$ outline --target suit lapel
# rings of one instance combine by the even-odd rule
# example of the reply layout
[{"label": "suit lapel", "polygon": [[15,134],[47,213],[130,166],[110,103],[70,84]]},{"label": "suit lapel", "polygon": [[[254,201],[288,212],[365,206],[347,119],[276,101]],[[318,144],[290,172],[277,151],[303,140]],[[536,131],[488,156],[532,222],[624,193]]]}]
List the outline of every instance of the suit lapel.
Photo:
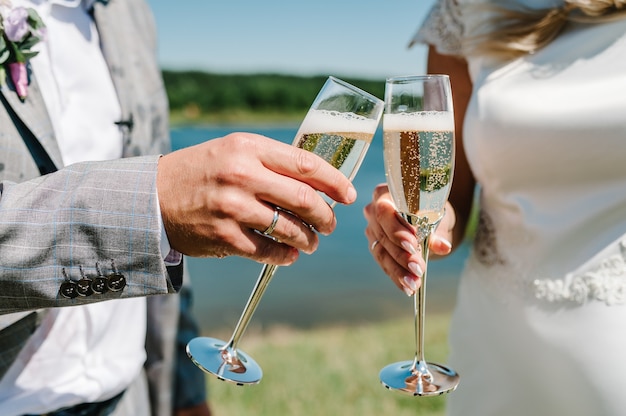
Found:
[{"label": "suit lapel", "polygon": [[[122,112],[122,120],[129,120],[131,116],[130,88],[124,75],[124,42],[130,41],[123,38],[124,34],[119,34],[119,25],[116,26],[115,15],[116,9],[124,5],[124,1],[114,2],[110,5],[105,1],[93,3],[93,15],[100,35],[104,57],[108,65],[117,94]],[[25,100],[21,101],[9,81],[0,90],[13,110],[40,143],[58,168],[63,166],[61,152],[57,143],[52,124],[35,75],[31,73],[28,89],[28,95]],[[125,149],[130,144],[125,141],[124,145]]]},{"label": "suit lapel", "polygon": [[156,42],[156,33],[152,13],[148,5],[142,0],[110,0],[107,5],[98,0],[93,7],[93,14],[100,38],[101,48],[117,93],[122,113],[122,120],[126,125],[121,125],[124,136],[124,157],[152,154],[167,153],[169,149],[169,135],[167,98],[160,70],[155,56]]},{"label": "suit lapel", "polygon": [[129,58],[123,53],[129,49],[124,44],[133,40],[124,37],[124,32],[121,31],[119,25],[119,16],[126,11],[119,9],[124,6],[125,1],[117,1],[115,2],[96,2],[93,6],[93,12],[94,20],[97,26],[104,58],[108,65],[112,80],[116,90],[122,113],[122,120],[127,120],[131,119],[131,108],[132,106],[129,93],[132,91],[132,85],[128,85],[124,67]]},{"label": "suit lapel", "polygon": [[[38,140],[58,168],[63,166],[62,158],[48,113],[40,90],[35,75],[31,73],[28,89],[28,95],[24,101],[20,100],[10,82],[6,83],[0,90],[15,113]],[[98,27],[105,59],[109,67],[112,79],[117,92],[122,112],[122,120],[129,120],[131,116],[130,110],[131,106],[128,93],[131,89],[126,85],[126,79],[124,75],[123,42],[128,42],[128,39],[123,39],[116,35],[117,31],[115,25],[116,2],[121,7],[125,1],[117,1],[109,5],[98,1],[94,5],[94,18]]]},{"label": "suit lapel", "polygon": [[53,128],[40,90],[35,76],[31,73],[30,82],[28,89],[28,95],[24,101],[20,100],[13,88],[10,88],[8,83],[0,89],[0,93],[3,94],[7,102],[15,113],[38,140],[50,157],[56,166],[60,168],[63,164],[60,151],[56,141]]}]

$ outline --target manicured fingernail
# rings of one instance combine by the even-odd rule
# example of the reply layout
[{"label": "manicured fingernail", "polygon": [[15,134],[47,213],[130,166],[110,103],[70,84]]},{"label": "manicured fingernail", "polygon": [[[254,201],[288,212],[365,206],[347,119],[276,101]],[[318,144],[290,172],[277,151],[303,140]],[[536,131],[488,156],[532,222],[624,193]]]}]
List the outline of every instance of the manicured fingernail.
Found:
[{"label": "manicured fingernail", "polygon": [[419,277],[422,277],[423,275],[423,271],[419,264],[414,262],[410,262],[408,265],[409,270],[414,274]]},{"label": "manicured fingernail", "polygon": [[448,249],[449,250],[453,249],[452,248],[452,246],[451,242],[444,238],[440,238],[441,243],[445,245]]},{"label": "manicured fingernail", "polygon": [[415,280],[408,276],[404,276],[403,280],[406,288],[410,289],[413,292],[417,290],[417,284]]},{"label": "manicured fingernail", "polygon": [[414,291],[410,290],[409,288],[403,287],[403,290],[406,295],[409,296],[409,297],[414,295]]},{"label": "manicured fingernail", "polygon": [[404,250],[411,254],[416,254],[417,252],[416,248],[411,244],[407,241],[402,241],[401,245]]},{"label": "manicured fingernail", "polygon": [[351,201],[355,201],[357,197],[357,192],[355,188],[351,186],[348,190],[348,199]]}]

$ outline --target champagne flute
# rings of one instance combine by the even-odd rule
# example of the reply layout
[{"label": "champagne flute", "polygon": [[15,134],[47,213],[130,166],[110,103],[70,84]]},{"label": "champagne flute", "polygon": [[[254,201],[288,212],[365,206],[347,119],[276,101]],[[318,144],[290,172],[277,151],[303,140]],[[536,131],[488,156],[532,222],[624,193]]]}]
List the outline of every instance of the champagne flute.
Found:
[{"label": "champagne flute", "polygon": [[[424,75],[392,78],[387,80],[385,91],[385,113],[383,117],[384,147],[384,158],[387,181],[391,195],[401,216],[416,229],[416,233],[426,265],[428,260],[430,236],[444,215],[444,208],[451,187],[454,168],[454,121],[451,89],[448,75]],[[413,305],[415,321],[415,355],[413,360],[399,362],[383,367],[379,376],[383,385],[389,389],[418,396],[439,395],[453,391],[458,386],[459,376],[453,369],[439,364],[427,363],[424,357],[424,330],[426,271],[425,269],[421,284],[413,298]]]},{"label": "champagne flute", "polygon": [[[375,133],[384,109],[383,101],[335,77],[329,77],[318,94],[301,125],[293,142],[294,146],[313,152],[341,171],[345,176],[352,180],[357,172]],[[189,342],[186,349],[189,357],[198,367],[222,380],[240,385],[257,384],[262,379],[262,369],[249,355],[238,349],[238,344],[278,266],[265,263],[231,337],[228,342],[208,337],[196,337]],[[324,195],[324,199],[333,207],[336,202]]]}]

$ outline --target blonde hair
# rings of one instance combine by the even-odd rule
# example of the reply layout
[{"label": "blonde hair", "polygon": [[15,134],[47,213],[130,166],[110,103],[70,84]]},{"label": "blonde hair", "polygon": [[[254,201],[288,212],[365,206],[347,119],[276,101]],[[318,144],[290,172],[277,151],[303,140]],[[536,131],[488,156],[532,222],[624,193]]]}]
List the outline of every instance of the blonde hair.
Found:
[{"label": "blonde hair", "polygon": [[563,7],[544,10],[516,10],[493,6],[488,6],[490,11],[495,12],[491,22],[493,29],[487,33],[468,38],[464,42],[463,47],[467,54],[484,54],[503,59],[512,59],[526,54],[533,53],[546,45],[558,35],[568,22],[594,23],[611,21],[626,17],[626,0],[565,0]]}]

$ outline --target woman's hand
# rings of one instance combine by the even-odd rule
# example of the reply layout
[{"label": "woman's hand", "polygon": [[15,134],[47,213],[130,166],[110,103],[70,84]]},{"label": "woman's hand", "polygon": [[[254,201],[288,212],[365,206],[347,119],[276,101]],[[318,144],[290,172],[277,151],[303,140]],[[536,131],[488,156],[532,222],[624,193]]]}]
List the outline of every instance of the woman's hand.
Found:
[{"label": "woman's hand", "polygon": [[[396,209],[385,183],[375,187],[372,200],[364,209],[364,214],[368,224],[365,231],[373,257],[396,285],[408,295],[413,295],[419,286],[426,266],[421,251],[421,247],[415,234],[415,229],[397,213]],[[431,254],[441,256],[449,254],[452,250],[451,239],[455,221],[455,215],[451,205],[447,202],[445,215],[430,240],[429,249]]]}]

